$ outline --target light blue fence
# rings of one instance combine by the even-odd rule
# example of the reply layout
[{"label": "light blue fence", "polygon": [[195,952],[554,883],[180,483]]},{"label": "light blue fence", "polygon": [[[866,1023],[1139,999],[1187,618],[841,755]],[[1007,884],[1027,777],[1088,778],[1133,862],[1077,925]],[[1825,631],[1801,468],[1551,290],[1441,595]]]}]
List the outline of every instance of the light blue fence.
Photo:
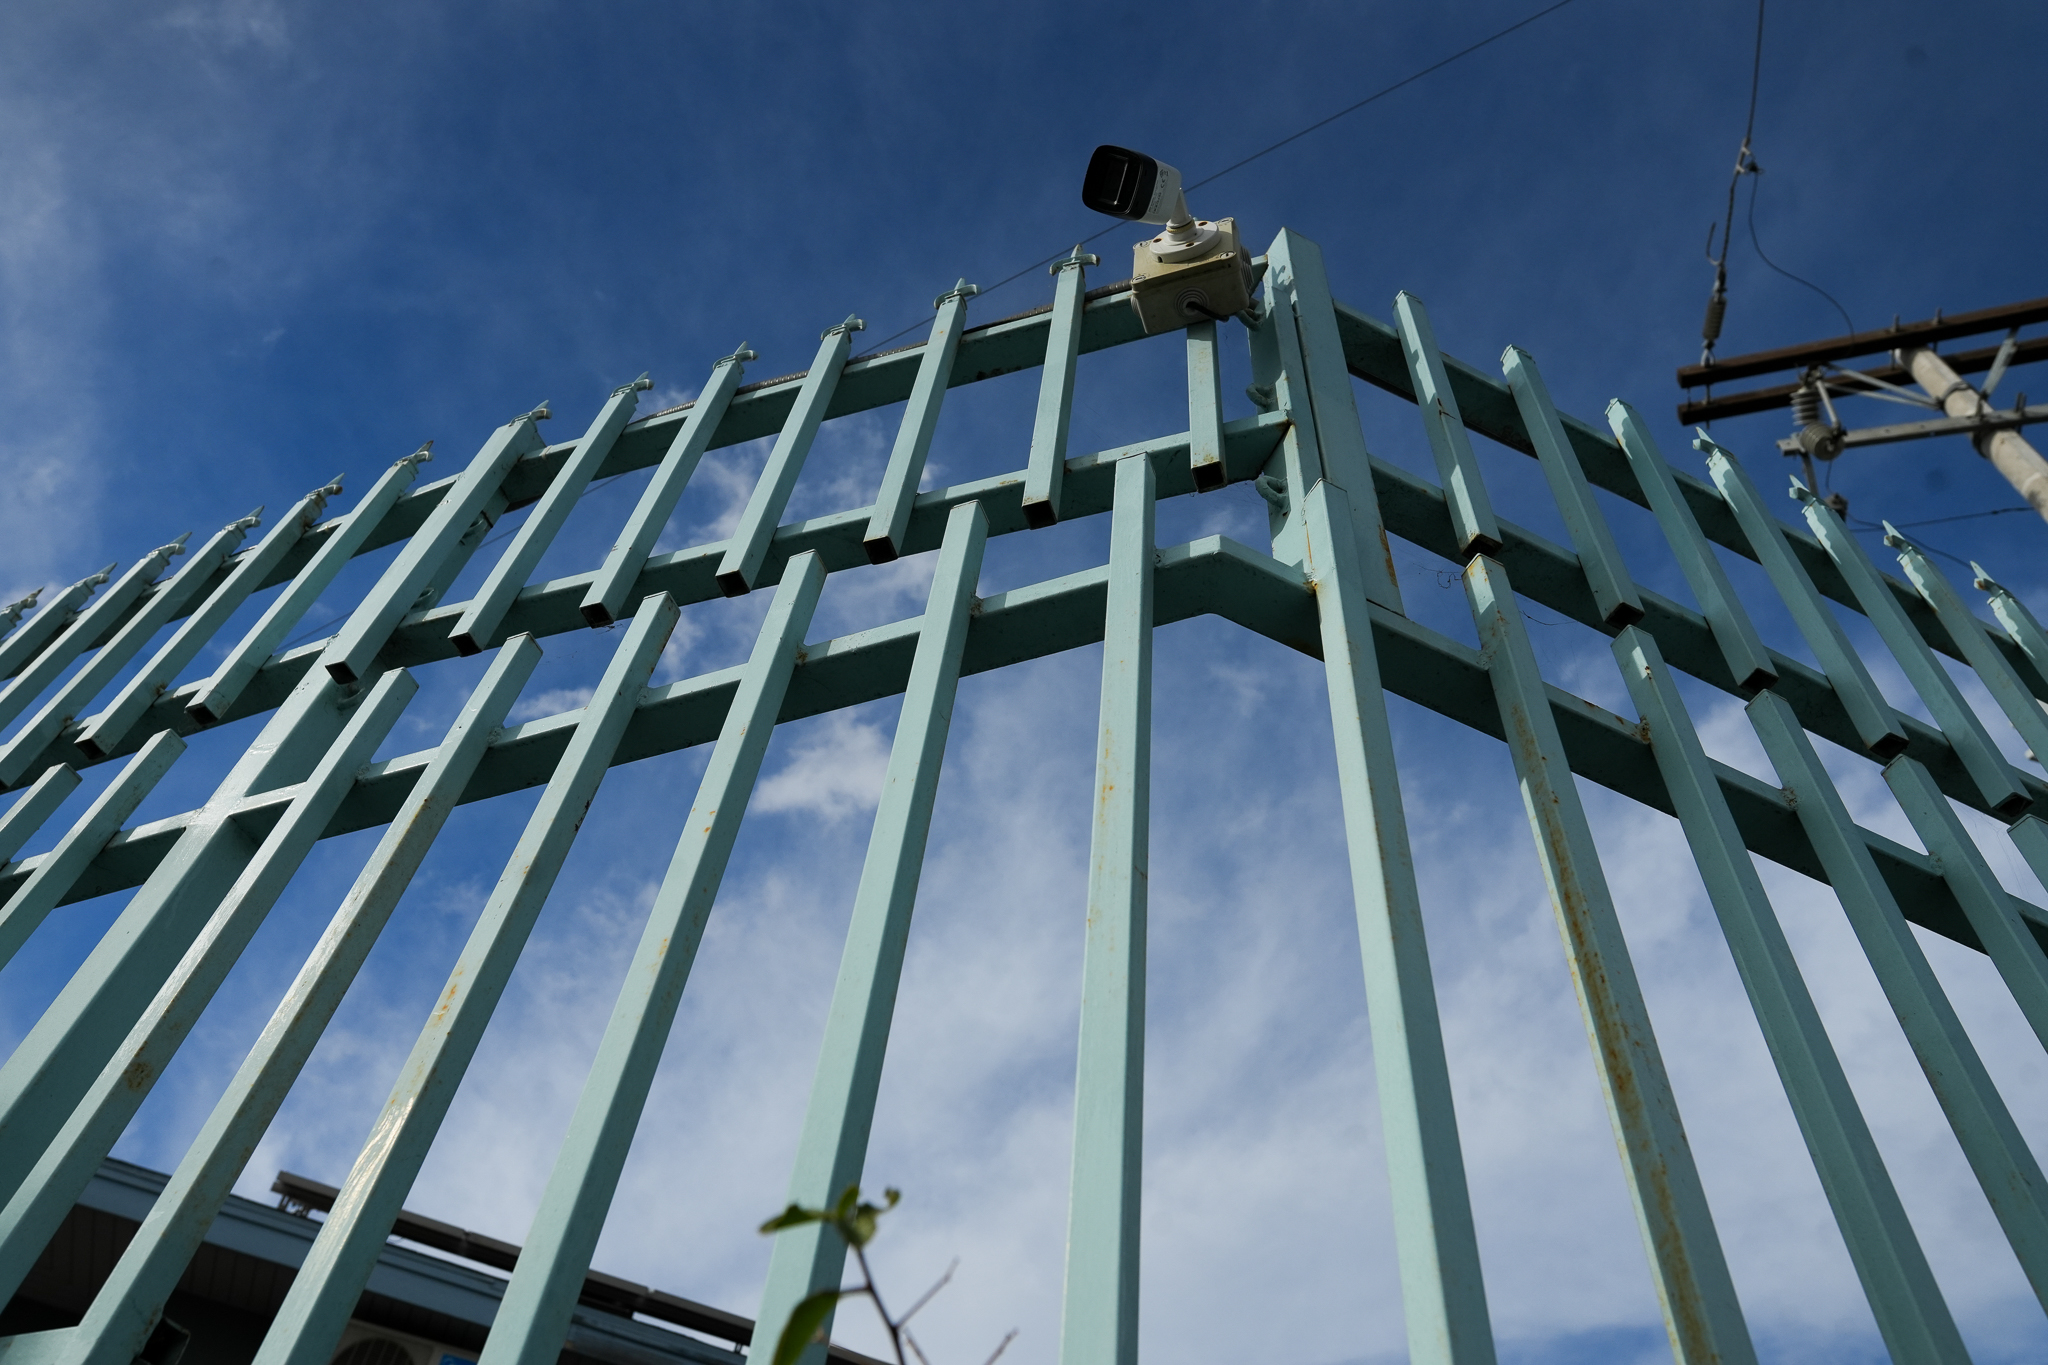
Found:
[{"label": "light blue fence", "polygon": [[[1136,1361],[1153,629],[1208,613],[1325,664],[1411,1353],[1414,1361],[1490,1362],[1494,1347],[1385,698],[1394,693],[1508,743],[1676,1358],[1746,1363],[1755,1355],[1573,774],[1678,817],[1882,1337],[1897,1361],[1965,1360],[1964,1347],[1752,862],[1753,854],[1829,882],[2027,1279],[2048,1297],[2048,1185],[1908,925],[1987,953],[2027,1021],[2048,1042],[2048,913],[2003,891],[1955,807],[1995,816],[2036,875],[2048,876],[2048,826],[2027,812],[2048,787],[2004,758],[2014,738],[2048,754],[2048,636],[2020,602],[1979,571],[1992,625],[1908,541],[1891,538],[1903,578],[1869,558],[1825,502],[1803,498],[1804,534],[1773,516],[1751,475],[1703,436],[1707,480],[1677,470],[1619,401],[1597,425],[1559,414],[1533,357],[1510,346],[1495,371],[1440,355],[1421,302],[1401,295],[1389,324],[1333,302],[1316,246],[1284,231],[1264,256],[1264,301],[1245,318],[1256,415],[1224,420],[1215,322],[1151,344],[1187,348],[1188,428],[1120,449],[1068,456],[1077,357],[1143,339],[1122,284],[1090,289],[1080,253],[1054,268],[1048,307],[970,327],[971,285],[942,296],[926,343],[852,359],[858,318],[828,329],[806,373],[745,384],[746,350],[717,361],[695,402],[639,419],[640,382],[618,388],[577,441],[546,445],[530,412],[504,422],[451,478],[423,481],[425,450],[396,463],[351,508],[321,520],[338,488],[312,492],[262,529],[249,517],[0,614],[0,781],[16,793],[0,820],[0,856],[13,857],[43,825],[65,833],[0,874],[0,963],[64,903],[128,891],[119,918],[0,1070],[0,1299],[18,1287],[317,840],[358,829],[386,832],[80,1325],[10,1343],[8,1364],[129,1365],[454,806],[526,787],[542,794],[260,1350],[259,1365],[326,1365],[610,765],[706,744],[710,758],[483,1354],[484,1365],[549,1365],[561,1347],[774,724],[882,698],[904,698],[789,1190],[811,1204],[860,1179],[956,688],[963,676],[1101,641],[1103,663],[1060,1358],[1072,1365]],[[1042,373],[1023,470],[918,493],[948,388],[1031,368]],[[822,422],[901,402],[906,410],[873,505],[789,523],[787,505]],[[807,639],[826,576],[936,549],[924,615],[833,640]],[[773,435],[773,450],[730,538],[674,553],[651,552],[705,451]],[[1605,633],[1639,718],[1616,715],[1545,682],[1525,628],[1523,599]],[[1107,563],[984,599],[975,595],[987,538],[1107,514]],[[681,605],[753,592],[773,597],[743,665],[650,687]],[[619,622],[614,652],[587,706],[517,725],[506,721],[549,636]],[[594,479],[654,469],[602,564],[569,577],[527,581]],[[126,823],[203,726],[268,717],[209,800],[169,819]],[[1251,481],[1269,509],[1269,549],[1214,538],[1156,545],[1155,501]],[[435,748],[372,763],[417,688],[411,670],[483,651],[490,667]],[[1477,650],[1405,615],[1389,535],[1463,564]],[[1498,515],[1471,446],[1473,431],[1538,460],[1572,544],[1558,545]],[[1742,700],[1781,787],[1708,758],[1677,683],[1681,674]],[[1815,751],[1815,735],[1879,765],[1927,854],[1856,825]],[[1596,487],[1650,509],[1700,611],[1638,585],[1602,517]],[[800,1297],[842,1276],[845,1247],[814,1227],[776,1241],[757,1329],[771,1336]],[[1352,377],[1414,401],[1440,478],[1432,484],[1367,452]],[[1722,550],[1758,562],[1819,670],[1769,646],[1729,579]],[[328,638],[286,648],[306,611],[355,555],[401,547]],[[1845,632],[1839,608],[1865,616],[1935,724],[1893,708]],[[469,601],[441,601],[504,512],[532,507]],[[206,678],[185,675],[247,598],[274,587],[270,606]],[[88,809],[65,804],[91,764],[119,765]],[[1997,714],[1957,689],[1973,673]]]}]

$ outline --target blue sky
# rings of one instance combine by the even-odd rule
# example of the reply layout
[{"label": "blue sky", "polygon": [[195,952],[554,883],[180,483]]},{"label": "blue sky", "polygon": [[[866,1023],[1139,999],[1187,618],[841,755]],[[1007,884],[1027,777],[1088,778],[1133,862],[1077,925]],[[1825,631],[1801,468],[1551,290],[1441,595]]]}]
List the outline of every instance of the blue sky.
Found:
[{"label": "blue sky", "polygon": [[[741,339],[760,379],[807,366],[820,329],[858,312],[864,347],[929,319],[930,298],[963,276],[986,286],[1108,224],[1078,206],[1079,170],[1098,141],[1144,147],[1198,179],[1521,17],[1534,4],[1061,6],[279,5],[17,6],[0,25],[0,465],[0,593],[64,581],[348,473],[351,495],[427,437],[445,477],[509,414],[552,399],[551,440],[579,432],[614,386],[650,370],[653,407],[683,400]],[[1206,620],[1160,634],[1145,1285],[1147,1360],[1275,1357],[1315,1365],[1399,1358],[1399,1305],[1320,669]],[[1636,404],[1675,463],[1698,469],[1672,414],[1711,278],[1700,244],[1720,210],[1747,100],[1754,11],[1744,4],[1577,3],[1194,194],[1261,244],[1286,225],[1321,243],[1339,299],[1384,318],[1398,288],[1423,297],[1445,350],[1485,366],[1511,341],[1535,353],[1562,407],[1594,419],[1614,395]],[[925,1318],[936,1360],[976,1360],[1013,1324],[1017,1361],[1054,1359],[1097,660],[1091,649],[964,684],[869,1174],[907,1191],[881,1247],[885,1275],[907,1290],[961,1256],[962,1272]],[[1504,751],[1401,702],[1393,707],[1497,1329],[1508,1361],[1657,1359],[1663,1334]],[[2047,124],[2027,114],[2048,17],[2032,5],[1777,4],[1771,9],[1757,118],[1758,231],[1773,259],[1826,287],[1861,327],[2038,296]],[[752,1226],[778,1205],[896,707],[891,701],[794,725],[777,738],[597,1265],[749,1313],[766,1259]],[[1877,1360],[1881,1350],[1674,824],[1589,787],[1587,797],[1754,1331],[1773,1359]],[[610,778],[410,1207],[514,1241],[522,1236],[704,754],[621,767]],[[2048,1333],[1824,887],[1766,865],[1764,874],[1977,1359],[2039,1358]],[[530,792],[459,811],[242,1186],[257,1195],[278,1166],[337,1181],[533,802]],[[171,1167],[372,842],[362,834],[321,846],[117,1151]],[[1835,473],[1857,516],[1920,521],[2019,501],[1960,439],[1849,456]],[[1163,341],[1083,362],[1075,451],[1181,429],[1178,346]],[[2048,1066],[1979,957],[1923,939],[2031,1137],[2048,1118]],[[944,410],[929,485],[1020,467],[1035,375],[957,390]],[[1762,266],[1739,226],[1724,355],[1836,334],[1834,308]],[[62,911],[0,977],[0,1038],[17,1039],[119,908],[111,898]],[[897,420],[887,409],[828,425],[792,507],[801,516],[868,503]],[[917,613],[931,570],[929,557],[833,578],[813,639]],[[2042,612],[2041,525],[2022,514],[1929,527],[1934,546],[1981,559]],[[766,603],[764,595],[688,608],[657,682],[738,662]],[[661,548],[722,537],[766,452],[758,443],[708,457]],[[1101,561],[1101,520],[991,544],[984,593]],[[1602,641],[1574,626],[1536,633],[1550,681],[1633,716]],[[618,636],[555,636],[519,715],[574,707]],[[1243,487],[1161,507],[1162,543],[1217,532],[1262,546],[1263,506]],[[1460,640],[1473,632],[1449,564],[1396,546],[1410,613]],[[591,493],[541,573],[590,568],[636,495],[629,479]],[[481,668],[435,664],[385,754],[432,746]],[[1502,514],[1563,539],[1532,462],[1481,451]],[[142,814],[204,798],[248,724],[198,741]],[[1414,409],[1360,388],[1374,452],[1429,470]],[[1700,690],[1696,715],[1717,757],[1769,774],[1738,707]],[[1685,597],[1652,522],[1606,503],[1641,580]],[[1782,480],[1776,413],[1717,427],[1768,492]],[[1834,755],[1859,820],[1912,843],[1874,769]],[[1051,282],[1034,270],[971,308],[982,321],[1044,302]],[[1741,579],[1773,645],[1805,655],[1755,573]],[[1098,283],[1122,277],[1130,229],[1101,238]],[[386,561],[370,556],[307,620],[312,627]],[[2000,842],[1993,861],[2017,893],[2044,896]]]}]

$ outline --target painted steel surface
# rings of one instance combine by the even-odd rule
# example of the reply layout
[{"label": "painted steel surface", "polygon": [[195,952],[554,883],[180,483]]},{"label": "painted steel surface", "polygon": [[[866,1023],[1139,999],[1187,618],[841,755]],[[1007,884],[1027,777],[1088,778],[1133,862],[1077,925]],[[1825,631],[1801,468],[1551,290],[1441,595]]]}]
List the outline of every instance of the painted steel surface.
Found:
[{"label": "painted steel surface", "polygon": [[[1144,340],[1118,286],[1089,297],[1082,251],[1052,266],[1045,308],[969,327],[965,281],[941,297],[924,343],[853,357],[854,317],[829,330],[805,373],[742,386],[745,346],[717,361],[695,401],[636,420],[638,381],[610,393],[578,440],[546,445],[534,410],[498,426],[459,473],[421,486],[419,450],[323,522],[339,484],[303,496],[253,548],[234,521],[170,569],[182,540],[0,613],[0,783],[14,793],[0,823],[0,867],[0,964],[68,903],[126,892],[112,927],[0,1068],[0,1287],[17,1286],[319,839],[373,827],[383,836],[79,1327],[36,1347],[69,1365],[131,1361],[456,805],[538,787],[534,810],[259,1351],[260,1365],[327,1365],[608,769],[705,745],[710,758],[482,1355],[486,1365],[548,1365],[575,1336],[576,1306],[775,725],[884,698],[903,699],[788,1189],[813,1206],[861,1180],[959,679],[1067,650],[1102,644],[1060,1357],[1071,1365],[1134,1365],[1139,1353],[1153,632],[1207,614],[1323,663],[1411,1360],[1491,1365],[1495,1346],[1412,846],[1387,698],[1401,697],[1507,743],[1585,1023],[1676,1360],[1744,1365],[1755,1355],[1579,790],[1580,778],[1676,816],[1880,1333],[1895,1360],[1963,1361],[1962,1341],[1756,869],[1757,856],[1827,882],[2020,1266],[2048,1302],[2048,1185],[1909,925],[1985,953],[2035,1037],[2048,1045],[2048,912],[2005,891],[1976,829],[2001,827],[2036,874],[2048,874],[2047,784],[2016,753],[2048,743],[2048,636],[2025,604],[1976,568],[1991,620],[1904,536],[1889,535],[1904,577],[1888,575],[1805,488],[1777,506],[1737,457],[1703,438],[1698,473],[1673,467],[1619,399],[1598,425],[1558,412],[1532,356],[1509,346],[1495,375],[1440,352],[1420,301],[1400,294],[1388,322],[1335,302],[1317,245],[1283,231],[1262,259],[1264,295],[1249,313],[1165,339],[1187,384],[1188,429],[1092,454],[1068,452],[1077,365],[1089,353]],[[1042,366],[1016,472],[920,492],[949,389]],[[905,404],[873,503],[783,523],[822,423]],[[806,638],[830,576],[930,550],[937,566],[923,615],[831,639]],[[774,445],[729,537],[669,553],[654,549],[706,452],[772,436]],[[1526,602],[1610,638],[1636,717],[1616,715],[1547,683],[1523,620]],[[773,589],[747,661],[650,686],[683,606]],[[1106,563],[979,597],[987,540],[1107,515]],[[578,709],[508,724],[550,636],[622,624],[594,696]],[[1264,501],[1270,543],[1155,544],[1156,502],[1242,482]],[[426,668],[484,651],[489,668],[434,747],[372,762]],[[1389,536],[1463,566],[1478,649],[1406,616]],[[598,565],[528,581],[597,481],[645,469],[649,480]],[[257,732],[204,802],[164,818],[128,824],[201,730],[245,716]],[[805,1295],[840,1281],[846,1248],[817,1226],[775,1244],[758,1329],[773,1334]],[[1500,516],[1472,435],[1536,458],[1571,545]],[[1625,561],[1595,490],[1648,509],[1699,609],[1646,588]],[[1437,484],[1367,450],[1355,381],[1416,402]],[[1708,756],[1680,683],[1744,703],[1775,776],[1755,778]],[[1878,772],[1925,854],[1857,825],[1813,739]],[[354,557],[396,544],[390,565],[310,644],[286,641]],[[500,517],[530,508],[469,599],[442,603]],[[1226,416],[1223,349],[1243,328],[1255,414]],[[1757,624],[1789,621],[1819,669],[1770,646]],[[1725,555],[1756,562],[1770,594],[1740,597]],[[274,588],[252,628],[222,632]]]}]

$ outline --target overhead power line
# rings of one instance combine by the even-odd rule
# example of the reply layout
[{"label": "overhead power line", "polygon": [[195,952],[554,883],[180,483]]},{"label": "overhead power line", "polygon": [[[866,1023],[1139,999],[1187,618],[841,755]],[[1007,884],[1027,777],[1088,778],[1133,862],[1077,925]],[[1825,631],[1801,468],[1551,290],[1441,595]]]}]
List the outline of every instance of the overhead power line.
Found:
[{"label": "overhead power line", "polygon": [[1722,331],[1727,307],[1727,258],[1730,249],[1739,185],[1745,175],[1753,178],[1746,217],[1750,238],[1758,259],[1770,270],[1822,296],[1842,317],[1850,333],[1857,331],[1846,309],[1827,290],[1775,263],[1763,249],[1754,219],[1763,170],[1753,153],[1754,129],[1758,102],[1765,27],[1765,0],[1758,0],[1752,67],[1752,79],[1745,129],[1728,186],[1726,212],[1719,231],[1720,253],[1714,253],[1715,229],[1710,223],[1706,249],[1708,260],[1715,268],[1715,280],[1702,326],[1701,366],[1712,365],[1714,350]]},{"label": "overhead power line", "polygon": [[1552,4],[1407,76],[1344,108],[1283,138],[1185,188],[1198,189],[1257,160],[1304,136],[1363,108],[1514,33],[1571,4],[1574,0],[1559,0]]},{"label": "overhead power line", "polygon": [[[1501,29],[1390,84],[1357,101],[1298,130],[1237,161],[1185,186],[1189,190],[1199,189],[1250,164],[1318,130],[1376,102],[1574,3],[1574,0],[1556,1]],[[1036,260],[980,291],[982,298],[1066,255],[1064,248]],[[871,346],[869,354],[880,351],[899,338],[927,323],[919,318]],[[1126,225],[1119,220],[1081,239],[1084,246]]]}]

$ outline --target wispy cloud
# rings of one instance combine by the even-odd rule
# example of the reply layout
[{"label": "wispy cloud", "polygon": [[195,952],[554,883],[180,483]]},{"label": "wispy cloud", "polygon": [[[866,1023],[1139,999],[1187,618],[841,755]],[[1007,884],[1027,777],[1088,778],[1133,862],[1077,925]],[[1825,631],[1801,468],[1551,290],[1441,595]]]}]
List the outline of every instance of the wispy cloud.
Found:
[{"label": "wispy cloud", "polygon": [[764,813],[807,813],[834,822],[876,807],[889,757],[889,740],[880,727],[835,711],[811,723],[813,730],[794,742],[794,750],[780,770],[760,781],[751,808]]},{"label": "wispy cloud", "polygon": [[107,379],[95,334],[103,315],[98,242],[74,195],[74,167],[54,109],[0,93],[0,173],[9,189],[0,200],[0,369],[5,369],[14,416],[0,436],[0,465],[7,470],[8,496],[0,506],[0,537],[8,551],[0,571],[0,597],[10,599],[41,583],[79,576],[76,533],[91,526],[104,485],[104,468],[90,457],[102,438],[93,403],[82,400]]},{"label": "wispy cloud", "polygon": [[594,694],[592,686],[551,688],[529,696],[522,696],[513,707],[508,719],[518,722],[545,717],[583,708]]}]

